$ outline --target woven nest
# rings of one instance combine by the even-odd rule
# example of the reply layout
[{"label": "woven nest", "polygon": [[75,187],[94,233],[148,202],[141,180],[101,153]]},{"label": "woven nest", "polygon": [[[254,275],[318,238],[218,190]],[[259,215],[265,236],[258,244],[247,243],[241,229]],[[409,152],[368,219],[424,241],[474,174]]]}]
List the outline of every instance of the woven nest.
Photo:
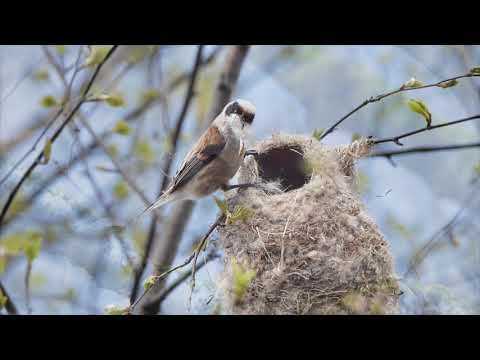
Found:
[{"label": "woven nest", "polygon": [[[354,162],[369,153],[371,144],[367,139],[358,140],[347,146],[335,148],[328,148],[310,137],[283,135],[277,135],[255,146],[259,157],[248,156],[239,172],[239,183],[263,182],[264,188],[249,188],[225,193],[229,211],[234,212],[238,207],[249,209],[253,215],[244,221],[235,221],[219,228],[219,241],[225,252],[225,272],[222,285],[223,293],[222,307],[224,312],[238,314],[307,314],[396,313],[398,301],[398,285],[395,279],[393,262],[388,245],[377,226],[367,214],[356,190]],[[239,294],[235,272],[235,267],[254,274],[245,291]],[[265,188],[278,189],[266,192]]]}]

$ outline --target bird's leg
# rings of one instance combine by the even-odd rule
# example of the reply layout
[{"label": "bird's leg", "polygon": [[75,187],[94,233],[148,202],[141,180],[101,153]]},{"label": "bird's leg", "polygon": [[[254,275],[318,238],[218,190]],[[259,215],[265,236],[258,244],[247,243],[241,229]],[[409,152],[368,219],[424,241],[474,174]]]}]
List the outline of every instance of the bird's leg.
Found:
[{"label": "bird's leg", "polygon": [[259,155],[257,151],[255,150],[247,150],[245,153],[244,158],[250,155],[255,157],[255,158]]},{"label": "bird's leg", "polygon": [[232,185],[224,184],[221,186],[221,188],[224,192],[238,188],[242,188],[240,189],[252,187],[257,187],[261,184],[257,183],[244,183],[242,184],[236,184]]}]

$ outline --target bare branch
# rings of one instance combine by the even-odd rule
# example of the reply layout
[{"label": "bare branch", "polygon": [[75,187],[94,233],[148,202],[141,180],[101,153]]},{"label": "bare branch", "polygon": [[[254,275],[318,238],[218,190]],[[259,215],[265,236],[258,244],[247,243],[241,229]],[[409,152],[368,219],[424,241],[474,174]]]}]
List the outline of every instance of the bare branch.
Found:
[{"label": "bare branch", "polygon": [[[81,98],[61,125],[56,131],[53,135],[51,139],[52,145],[58,137],[62,132],[65,127],[72,119],[77,112],[86,100],[86,97],[93,83],[98,75],[100,70],[113,53],[117,49],[118,45],[114,45],[109,51],[105,57],[102,61],[96,68],[81,96]],[[21,178],[10,194],[5,205],[4,206],[0,215],[0,233],[3,227],[2,224],[8,210],[15,196],[18,192],[23,184],[33,171],[40,163],[42,158],[44,155],[43,149],[42,151]]]},{"label": "bare branch", "polygon": [[144,297],[148,293],[155,287],[158,287],[158,285],[165,277],[171,273],[188,265],[193,259],[192,273],[193,279],[195,275],[195,268],[197,259],[200,252],[204,250],[204,246],[210,235],[225,218],[222,213],[211,226],[200,242],[199,245],[187,259],[181,264],[167,271],[160,273],[160,275],[154,275],[154,282],[151,286],[147,287],[144,291],[133,304],[129,307],[129,312],[132,314],[136,306]]},{"label": "bare branch", "polygon": [[402,134],[397,136],[376,140],[374,140],[374,144],[379,144],[383,143],[392,142],[398,145],[403,146],[403,144],[399,141],[402,139],[414,135],[427,131],[458,124],[472,120],[480,119],[480,114],[461,119],[448,122],[441,123],[436,125],[429,126]]},{"label": "bare branch", "polygon": [[[62,176],[67,174],[79,161],[91,155],[98,147],[97,143],[92,142],[79,154],[72,158],[68,164],[60,167],[60,168],[45,179],[40,186],[27,197],[26,202],[28,204],[32,204],[39,196]],[[157,99],[151,98],[146,101],[127,113],[123,118],[126,122],[131,122],[144,114],[157,104]],[[168,85],[166,92],[172,92],[190,78],[190,71],[176,76]],[[201,67],[206,66],[214,62],[222,47],[218,46],[206,59],[202,61]],[[106,140],[114,133],[110,130],[96,136],[104,142]],[[5,225],[9,223],[14,219],[11,218],[5,218],[0,223],[5,229]]]},{"label": "bare branch", "polygon": [[[214,99],[209,113],[209,117],[212,121],[229,101],[236,86],[241,69],[249,50],[249,46],[237,45],[239,46],[231,46],[224,62],[220,77],[215,90]],[[171,213],[176,215],[169,218],[173,219],[169,223],[164,232],[164,237],[162,242],[162,246],[158,248],[153,256],[154,268],[154,273],[158,273],[163,269],[170,266],[174,256],[165,257],[165,249],[169,250],[167,254],[175,253],[179,243],[183,235],[184,230],[191,216],[195,203],[191,201],[184,201],[175,205]],[[149,296],[141,305],[141,313],[150,314],[155,314],[159,312],[160,302],[151,302],[149,297],[159,293],[164,283],[160,282],[153,290]],[[196,133],[197,137],[203,130],[204,124],[196,129]],[[177,225],[184,224],[180,227]],[[147,304],[144,307],[143,303]]]},{"label": "bare branch", "polygon": [[379,101],[387,97],[403,92],[417,90],[434,87],[441,87],[443,84],[463,78],[475,77],[480,75],[469,73],[466,74],[439,81],[439,82],[429,84],[415,87],[410,87],[403,85],[399,88],[393,91],[370,98],[366,100],[336,122],[329,128],[320,136],[320,141],[335,130],[337,126],[341,124],[345,120],[358,111],[369,104]]},{"label": "bare branch", "polygon": [[433,152],[442,151],[457,150],[461,150],[480,147],[480,142],[472,142],[474,143],[458,144],[452,145],[430,146],[419,146],[401,150],[385,151],[380,151],[372,153],[369,157],[386,157],[388,158],[394,156],[412,154],[416,153]]},{"label": "bare branch", "polygon": [[[183,124],[193,97],[198,71],[199,71],[202,57],[203,45],[199,45],[196,54],[189,84],[184,100],[181,111],[176,122],[175,129],[169,140],[171,145],[171,156],[167,156],[162,171],[164,175],[158,192],[159,197],[167,187],[169,179],[166,175],[170,173],[171,166],[177,149],[178,141]],[[146,267],[156,234],[157,222],[154,214],[150,224],[150,225],[145,249],[140,266],[136,269],[130,297],[131,303],[135,300],[139,284],[143,275],[145,267]]]}]

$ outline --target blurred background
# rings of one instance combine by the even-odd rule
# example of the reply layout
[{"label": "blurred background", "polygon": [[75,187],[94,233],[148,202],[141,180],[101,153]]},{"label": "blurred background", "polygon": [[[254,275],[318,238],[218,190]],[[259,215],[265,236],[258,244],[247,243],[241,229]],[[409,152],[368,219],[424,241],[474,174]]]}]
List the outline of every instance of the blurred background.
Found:
[{"label": "blurred background", "polygon": [[[169,175],[173,175],[192,143],[208,122],[218,83],[233,46],[203,46],[195,88],[176,146],[172,146],[172,134],[184,104],[198,45],[119,46],[101,70],[90,92],[108,100],[86,102],[49,150],[49,160],[38,166],[21,188],[0,227],[0,280],[21,314],[104,314],[109,306],[128,306],[135,277],[139,278],[135,299],[143,290],[142,282],[153,272],[152,262],[167,269],[184,261],[219,213],[212,196],[196,202],[179,232],[175,230],[175,204],[164,207],[152,237],[152,215],[146,215],[138,224],[120,233],[104,231],[108,224],[124,223],[144,209],[146,203],[154,200],[164,177],[165,164],[172,159]],[[389,241],[403,292],[400,309],[402,314],[480,314],[480,257],[479,230],[480,192],[477,179],[480,175],[480,152],[474,148],[361,159],[358,187],[367,209]],[[394,90],[413,77],[427,84],[464,74],[480,64],[480,48],[473,46],[270,46],[250,46],[244,60],[231,98],[244,98],[256,104],[257,114],[251,131],[252,141],[264,139],[278,132],[312,135],[316,129],[325,129],[368,98]],[[49,45],[45,46],[0,46],[0,207],[4,205],[12,190],[39,153],[50,146],[46,140],[58,128],[110,46]],[[407,107],[408,99],[422,99],[432,114],[433,124],[480,114],[480,80],[467,77],[451,88],[432,87],[396,94],[362,108],[325,139],[326,144],[349,144],[354,136],[390,137],[425,126],[423,118]],[[216,249],[214,232],[207,248],[207,263],[199,269],[190,313],[188,309],[189,283],[185,269],[171,274],[162,286],[164,293],[157,310],[162,314],[214,314],[219,277],[222,267],[221,251]],[[479,141],[480,122],[475,120],[405,138],[404,148],[423,145],[450,145]],[[379,145],[377,150],[402,149],[391,143]],[[150,257],[144,270],[141,265],[147,251]],[[148,239],[153,238],[152,249],[147,249]],[[63,105],[64,112],[52,121]]]}]

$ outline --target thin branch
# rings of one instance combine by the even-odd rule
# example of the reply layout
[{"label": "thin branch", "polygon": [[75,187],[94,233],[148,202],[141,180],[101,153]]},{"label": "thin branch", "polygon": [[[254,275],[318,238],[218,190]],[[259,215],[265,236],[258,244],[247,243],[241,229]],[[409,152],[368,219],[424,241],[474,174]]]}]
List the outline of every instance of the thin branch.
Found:
[{"label": "thin branch", "polygon": [[158,283],[168,275],[173,272],[186,266],[193,260],[194,262],[192,268],[192,275],[194,280],[195,275],[195,271],[196,261],[200,252],[204,250],[204,246],[210,235],[225,218],[222,213],[210,227],[207,232],[202,239],[197,247],[193,252],[182,264],[178,265],[169,270],[164,272],[157,276],[154,276],[154,282],[151,286],[147,287],[144,291],[138,298],[129,308],[129,313],[133,313],[136,306],[141,300],[144,296],[148,294]]},{"label": "thin branch", "polygon": [[[176,122],[175,130],[171,136],[171,156],[167,156],[165,164],[162,170],[162,174],[169,174],[177,148],[179,136],[189,108],[194,95],[194,91],[197,77],[201,62],[202,57],[203,45],[199,45],[196,54],[188,88],[184,100],[181,111]],[[150,224],[147,241],[141,263],[138,269],[136,269],[130,297],[131,303],[135,300],[140,282],[144,272],[155,239],[157,224],[155,217],[153,217]],[[159,187],[158,196],[159,196],[164,192],[170,179],[164,175]]]},{"label": "thin branch", "polygon": [[399,141],[402,139],[414,135],[427,131],[433,130],[439,128],[458,124],[472,120],[480,119],[480,114],[461,119],[442,123],[435,125],[429,126],[402,134],[397,136],[376,140],[374,140],[374,144],[379,144],[383,143],[392,142],[398,145],[403,146],[403,144]]},{"label": "thin branch", "polygon": [[417,90],[434,87],[438,87],[445,83],[463,78],[475,77],[480,75],[469,73],[463,75],[457,76],[434,83],[429,84],[415,87],[408,87],[404,85],[397,89],[377,96],[372,97],[366,100],[336,122],[329,128],[320,136],[320,141],[335,130],[337,126],[341,124],[345,120],[358,111],[369,104],[379,101],[387,97],[403,92]]},{"label": "thin branch", "polygon": [[7,311],[8,314],[13,315],[17,315],[18,313],[18,311],[16,306],[13,302],[10,295],[9,294],[1,282],[0,283],[0,289],[3,296],[7,297],[7,301],[5,305],[5,307]]},{"label": "thin branch", "polygon": [[[174,206],[170,219],[173,219],[168,224],[163,232],[163,240],[153,256],[155,272],[159,272],[166,267],[170,267],[181,239],[192,213],[195,203],[192,201],[185,201]],[[249,46],[238,45],[236,46],[230,46],[222,67],[219,80],[216,86],[214,97],[209,113],[208,118],[212,121],[218,115],[229,100],[237,84],[241,69],[249,50]],[[145,314],[155,314],[159,312],[160,302],[151,302],[148,298],[145,302],[149,306],[144,306],[142,301],[141,312]],[[198,124],[195,134],[198,136],[207,124]],[[156,293],[161,290],[162,282],[152,290]]]},{"label": "thin branch", "polygon": [[460,208],[450,220],[430,237],[429,239],[416,254],[416,255],[410,262],[406,272],[403,277],[405,278],[413,272],[415,272],[419,265],[423,262],[430,252],[435,246],[438,240],[444,235],[452,231],[453,226],[454,226],[471,201],[475,198],[474,196],[477,191],[479,191],[478,183],[480,180],[480,176],[477,176],[472,183],[472,189],[466,197],[464,202]]},{"label": "thin branch", "polygon": [[[114,45],[109,51],[105,57],[102,61],[96,68],[88,83],[83,92],[80,100],[53,135],[51,139],[52,145],[62,132],[66,125],[72,120],[74,116],[86,100],[86,97],[93,83],[98,75],[100,70],[116,49],[117,49],[118,45]],[[21,178],[10,194],[4,206],[0,215],[0,226],[2,225],[7,212],[15,196],[18,192],[23,184],[27,179],[33,171],[40,163],[44,155],[44,151],[42,150],[35,160]],[[0,228],[0,232],[2,228]]]},{"label": "thin branch", "polygon": [[110,154],[107,147],[97,135],[93,129],[83,116],[79,116],[80,121],[82,125],[88,132],[95,142],[103,151],[105,153],[121,176],[125,181],[134,191],[147,206],[151,204],[150,200],[148,198],[144,192],[140,189],[136,183],[122,166],[115,157]]},{"label": "thin branch", "polygon": [[[192,265],[192,268],[184,273],[172,282],[169,286],[162,290],[159,294],[152,298],[151,302],[156,302],[161,303],[179,286],[189,278],[192,274],[194,270]],[[206,257],[204,261],[199,264],[196,268],[196,273],[208,263],[220,257],[219,253],[214,252],[210,252]]]},{"label": "thin branch", "polygon": [[[98,145],[94,142],[86,146],[86,150],[72,158],[68,165],[64,165],[45,179],[42,183],[26,200],[26,204],[32,204],[43,192],[64,175],[68,173],[80,160],[89,156],[96,150]],[[126,114],[123,118],[126,122],[131,122],[144,114],[152,108],[157,103],[157,99],[151,98]],[[173,78],[167,87],[167,92],[172,92],[190,78],[190,72],[185,72]],[[201,67],[206,66],[214,62],[222,47],[218,46],[206,59],[202,61]],[[107,140],[113,133],[113,131],[109,130],[97,136],[103,141]],[[3,224],[0,220],[0,223],[4,228],[6,224],[11,222],[12,218],[3,218]]]},{"label": "thin branch", "polygon": [[472,142],[474,143],[458,144],[452,145],[430,146],[419,146],[401,150],[387,151],[380,151],[372,153],[369,157],[386,157],[388,158],[394,156],[411,154],[416,153],[432,152],[454,150],[461,150],[480,147],[480,142]]},{"label": "thin branch", "polygon": [[31,305],[30,286],[30,282],[32,266],[32,262],[31,261],[27,261],[26,270],[24,281],[25,285],[25,292],[26,296],[25,301],[28,315],[31,315],[32,311]]}]

